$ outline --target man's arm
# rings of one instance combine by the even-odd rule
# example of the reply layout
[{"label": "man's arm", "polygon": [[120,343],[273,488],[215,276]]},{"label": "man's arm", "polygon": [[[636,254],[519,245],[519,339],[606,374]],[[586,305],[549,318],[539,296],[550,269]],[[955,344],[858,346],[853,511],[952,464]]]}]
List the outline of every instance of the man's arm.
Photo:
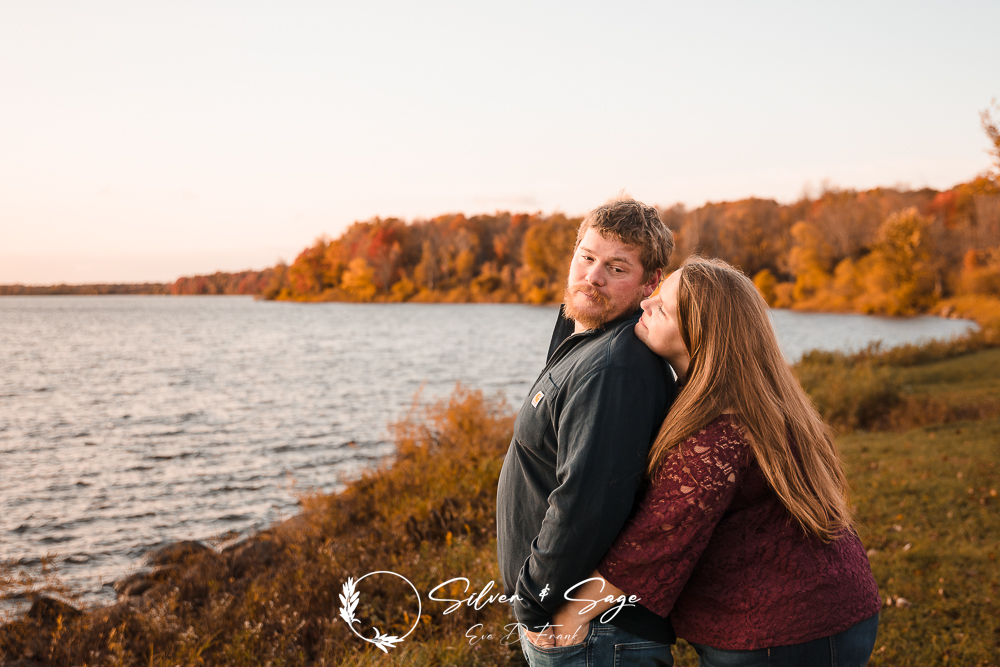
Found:
[{"label": "man's arm", "polygon": [[666,405],[666,389],[658,366],[645,367],[609,366],[594,371],[570,388],[559,414],[556,470],[558,485],[548,497],[548,508],[537,538],[532,542],[530,555],[521,569],[516,588],[515,614],[528,630],[537,631],[551,624],[553,613],[565,603],[564,592],[588,577],[617,535],[629,514],[645,468],[649,444]]}]

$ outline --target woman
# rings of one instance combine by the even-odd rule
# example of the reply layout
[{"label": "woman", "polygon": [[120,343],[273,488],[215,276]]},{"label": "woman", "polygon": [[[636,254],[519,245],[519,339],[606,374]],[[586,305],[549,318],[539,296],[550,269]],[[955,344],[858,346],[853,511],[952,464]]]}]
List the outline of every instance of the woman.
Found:
[{"label": "woman", "polygon": [[808,399],[779,350],[765,303],[748,277],[723,262],[695,258],[669,277],[657,295],[642,302],[643,316],[635,328],[637,336],[671,363],[683,385],[649,453],[650,486],[591,581],[572,593],[580,602],[568,602],[553,619],[563,638],[613,605],[583,602],[627,594],[661,616],[671,615],[676,633],[695,647],[702,665],[865,665],[874,645],[881,602],[865,551],[851,525],[846,482],[829,430]]}]

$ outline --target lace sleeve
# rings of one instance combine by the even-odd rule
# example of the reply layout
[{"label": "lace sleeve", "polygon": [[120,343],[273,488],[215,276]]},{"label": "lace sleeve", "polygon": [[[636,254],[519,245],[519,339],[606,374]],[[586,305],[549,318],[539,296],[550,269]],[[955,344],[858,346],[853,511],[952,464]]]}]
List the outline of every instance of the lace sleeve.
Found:
[{"label": "lace sleeve", "polygon": [[709,541],[715,527],[729,506],[747,469],[749,446],[737,427],[724,416],[686,440],[665,459],[635,513],[629,520],[597,568],[604,577],[627,594],[640,596],[639,603],[662,616],[667,616]]}]

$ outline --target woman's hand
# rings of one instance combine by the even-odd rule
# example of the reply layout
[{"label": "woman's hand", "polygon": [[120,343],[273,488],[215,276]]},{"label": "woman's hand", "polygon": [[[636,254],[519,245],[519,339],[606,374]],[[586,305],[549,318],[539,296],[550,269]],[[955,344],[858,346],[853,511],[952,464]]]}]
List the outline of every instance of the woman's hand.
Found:
[{"label": "woman's hand", "polygon": [[570,646],[583,643],[588,633],[589,621],[581,621],[579,617],[562,619],[558,619],[558,613],[553,619],[554,624],[559,624],[555,637],[555,646],[559,647],[566,646]]},{"label": "woman's hand", "polygon": [[548,648],[557,646],[554,636],[551,631],[553,629],[549,628],[540,632],[534,632],[526,630],[523,631],[530,642],[534,645],[541,648]]},{"label": "woman's hand", "polygon": [[554,617],[553,624],[539,633],[524,630],[526,637],[532,644],[540,648],[549,648],[574,645],[582,643],[586,637],[588,624],[585,622],[581,624],[578,620],[573,621],[573,627],[563,626],[557,626],[558,621]]},{"label": "woman's hand", "polygon": [[553,617],[552,628],[545,631],[547,633],[551,630],[554,640],[554,646],[569,646],[582,643],[586,637],[590,621],[599,616],[608,609],[615,605],[611,602],[606,602],[605,597],[612,596],[616,599],[624,593],[608,582],[595,570],[588,581],[572,590],[573,601],[569,601],[557,610]]}]

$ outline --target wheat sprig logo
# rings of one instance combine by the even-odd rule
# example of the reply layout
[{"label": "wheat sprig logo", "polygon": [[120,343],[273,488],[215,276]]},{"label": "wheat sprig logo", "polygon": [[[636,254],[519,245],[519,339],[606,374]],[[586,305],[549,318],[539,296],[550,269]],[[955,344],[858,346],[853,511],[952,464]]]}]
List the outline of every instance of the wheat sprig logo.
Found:
[{"label": "wheat sprig logo", "polygon": [[[369,573],[356,580],[349,576],[339,596],[341,604],[339,615],[348,625],[354,634],[365,641],[374,645],[385,653],[399,643],[415,630],[421,616],[422,610],[420,595],[415,586],[406,578],[396,573],[388,571],[379,571]],[[418,604],[418,611],[413,625],[408,632],[401,637],[382,633],[378,628],[373,627],[375,634],[374,638],[363,637],[353,626],[360,623],[354,615],[361,597],[357,589],[358,584],[367,577],[380,574],[386,574],[398,577],[407,583],[413,590],[416,595]]]}]

